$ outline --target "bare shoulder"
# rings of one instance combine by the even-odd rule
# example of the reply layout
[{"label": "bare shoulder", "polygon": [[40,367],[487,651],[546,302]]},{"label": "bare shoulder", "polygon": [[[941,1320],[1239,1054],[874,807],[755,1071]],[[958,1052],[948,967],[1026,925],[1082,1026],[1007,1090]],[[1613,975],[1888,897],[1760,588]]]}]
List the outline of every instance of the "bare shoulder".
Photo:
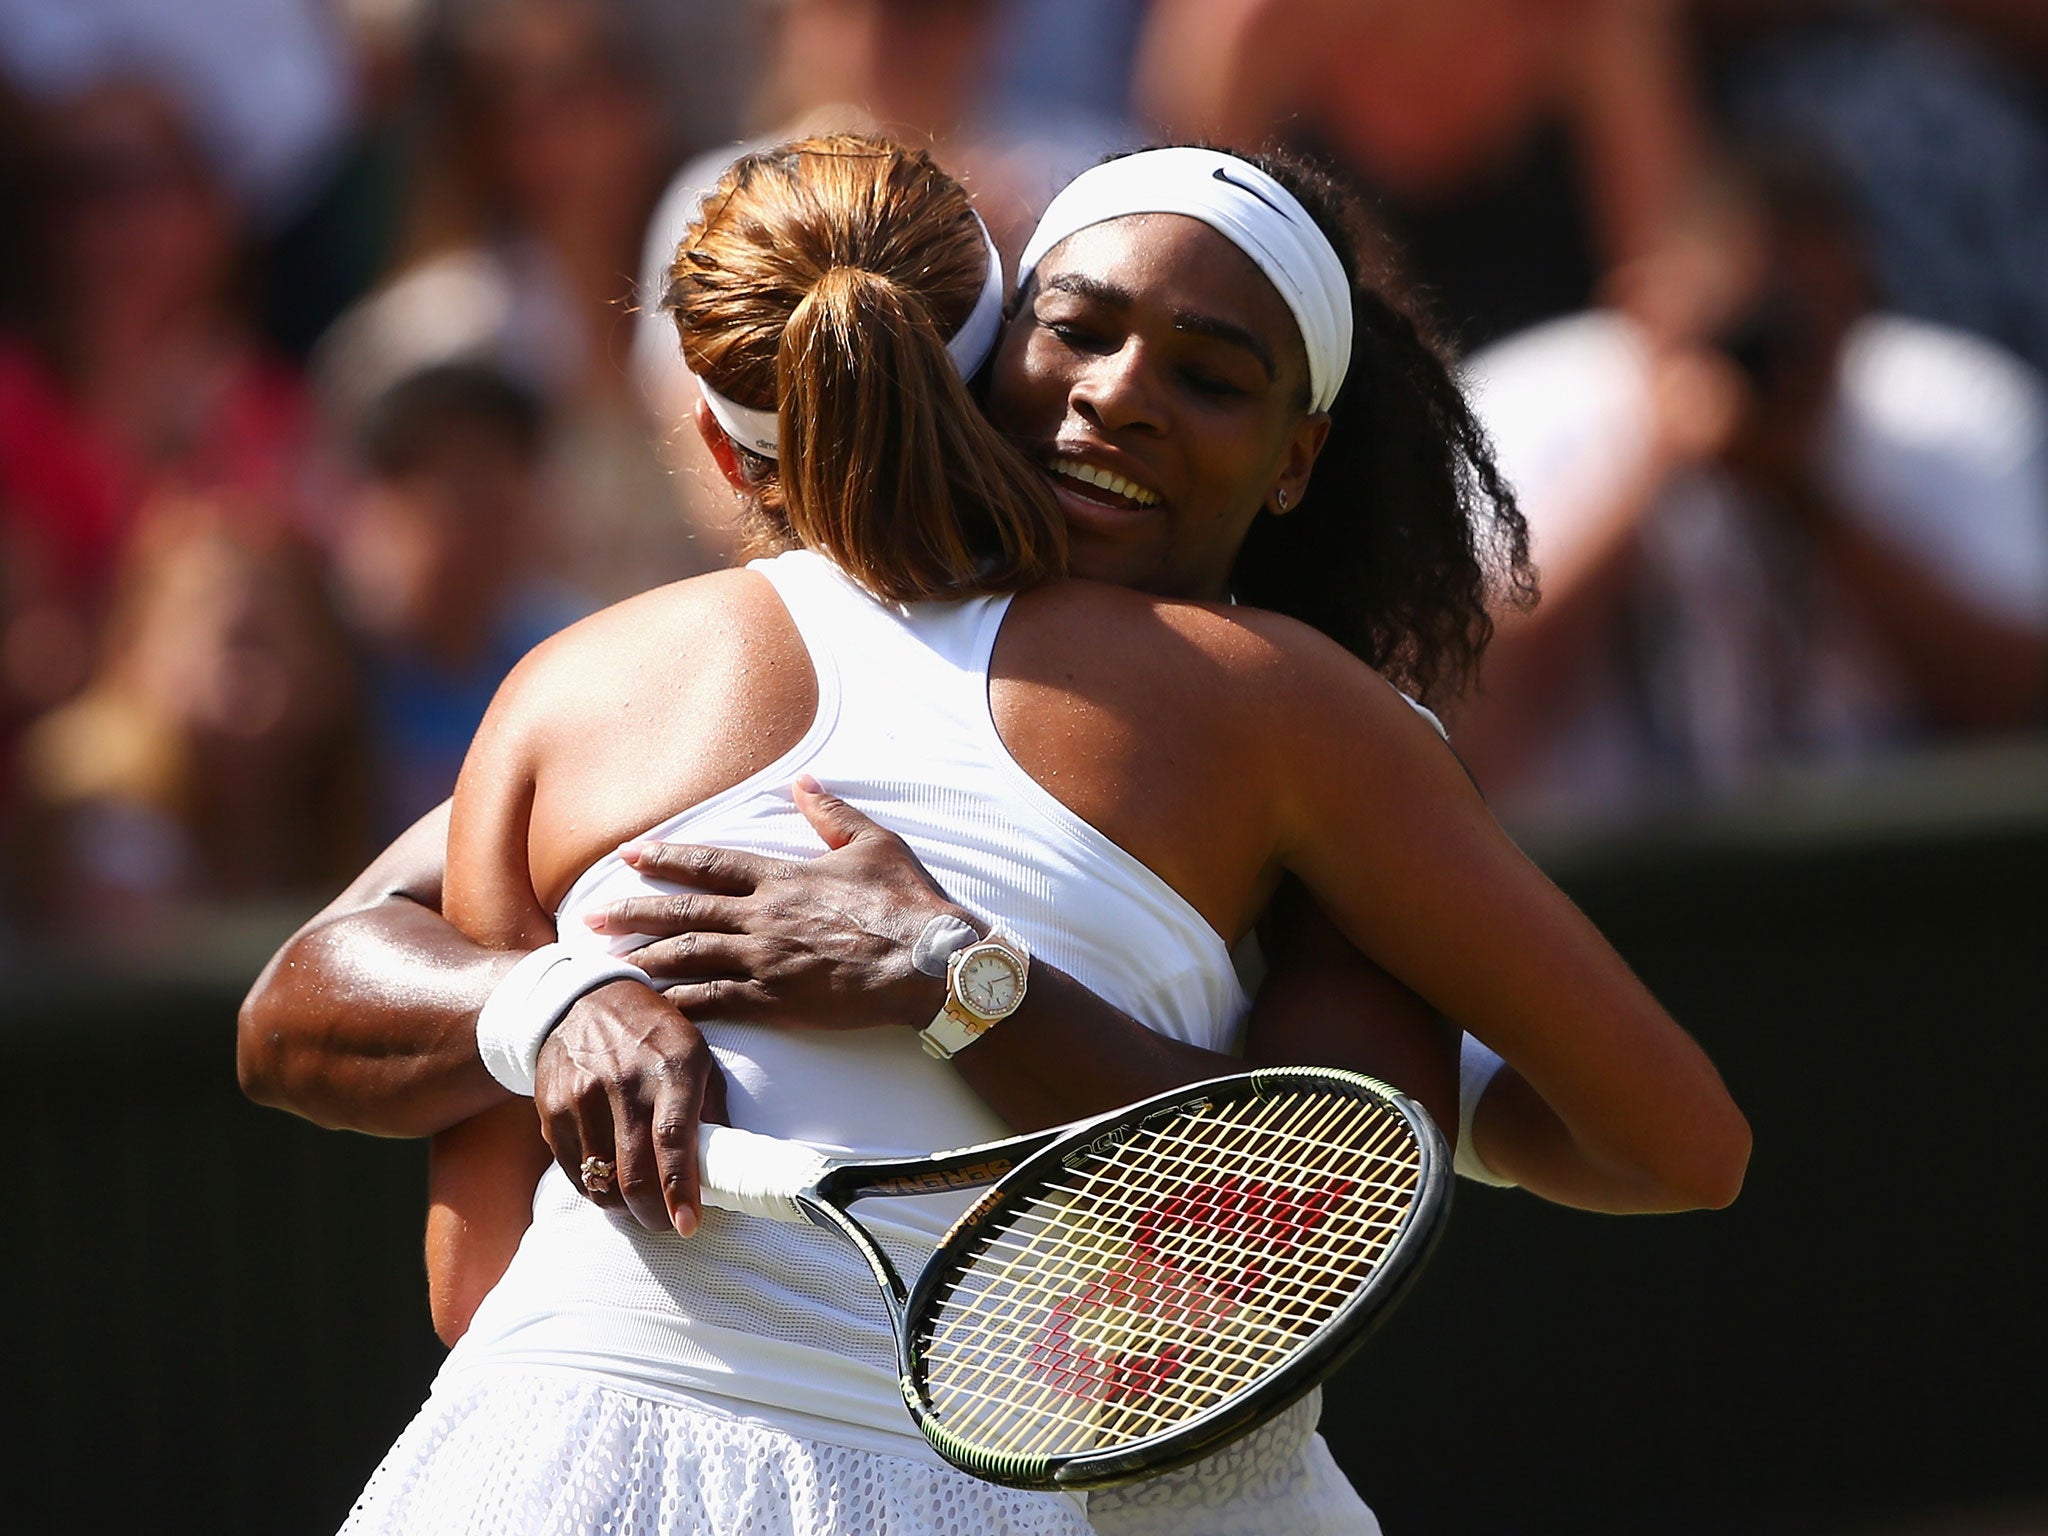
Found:
[{"label": "bare shoulder", "polygon": [[540,643],[510,673],[493,708],[507,718],[570,728],[593,719],[616,723],[618,709],[634,700],[660,696],[675,685],[678,657],[707,661],[759,631],[762,619],[781,610],[767,582],[756,574],[738,570],[711,573],[672,583],[625,600],[583,618]]},{"label": "bare shoulder", "polygon": [[1279,702],[1331,692],[1380,699],[1399,707],[1401,697],[1370,667],[1312,626],[1273,611],[1233,604],[1168,598],[1076,578],[1021,595],[1016,608],[1032,652],[1084,667],[1096,667],[1157,682],[1176,681],[1244,689],[1246,698]]},{"label": "bare shoulder", "polygon": [[506,680],[464,771],[463,786],[495,786],[505,815],[517,814],[527,827],[526,849],[537,893],[554,897],[603,850],[746,778],[796,744],[816,713],[816,680],[806,648],[770,583],[755,572],[731,571],[700,576],[635,597],[583,620],[536,648]]}]

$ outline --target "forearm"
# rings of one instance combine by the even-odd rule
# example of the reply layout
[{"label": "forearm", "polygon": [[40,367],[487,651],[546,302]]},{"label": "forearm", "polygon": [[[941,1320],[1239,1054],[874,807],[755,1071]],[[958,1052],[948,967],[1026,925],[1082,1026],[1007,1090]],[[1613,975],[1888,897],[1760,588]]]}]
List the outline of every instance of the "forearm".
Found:
[{"label": "forearm", "polygon": [[1605,0],[1583,19],[1568,66],[1566,109],[1586,165],[1591,212],[1609,269],[1653,253],[1675,225],[1682,200],[1696,189],[1702,152],[1700,113],[1692,89],[1677,7],[1664,0]]},{"label": "forearm", "polygon": [[1615,1214],[1659,1213],[1726,1205],[1734,1197],[1732,1188],[1723,1198],[1708,1200],[1677,1194],[1669,1184],[1592,1157],[1574,1139],[1567,1125],[1512,1067],[1503,1067],[1488,1085],[1473,1115],[1472,1134],[1475,1150],[1489,1169],[1541,1198],[1569,1207]]},{"label": "forearm", "polygon": [[238,1039],[238,1065],[243,1091],[256,1102],[289,1111],[325,1127],[401,1137],[432,1135],[506,1101],[510,1095],[488,1075],[476,1050],[475,1021],[492,988],[520,957],[471,944],[433,910],[395,896],[372,908],[331,916],[304,929],[273,959],[242,1006]]},{"label": "forearm", "polygon": [[[1276,899],[1264,931],[1273,939],[1274,964],[1257,997],[1247,1039],[1247,1061],[1256,1064],[1317,1064],[1350,1068],[1399,1087],[1427,1108],[1448,1140],[1455,1142],[1459,1123],[1459,1056],[1461,1031],[1348,943],[1318,907],[1291,883]],[[1480,1100],[1472,1135],[1481,1159],[1493,1172],[1550,1201],[1583,1209],[1621,1213],[1687,1208],[1699,1202],[1678,1199],[1665,1184],[1593,1156],[1574,1140],[1566,1124],[1511,1067],[1502,1066]]]},{"label": "forearm", "polygon": [[[1034,960],[1026,999],[1016,1012],[952,1059],[962,1078],[1012,1129],[1022,1132],[1060,1124],[1117,1108],[1188,1083],[1243,1070],[1240,1059],[1159,1035],[1061,971]],[[943,1000],[943,984],[932,982],[932,1015]]]},{"label": "forearm", "polygon": [[286,1110],[325,1126],[393,1136],[430,1135],[505,1100],[507,1094],[487,1075],[475,1048],[474,1022],[493,985],[518,958],[472,944],[439,915],[449,815],[445,803],[407,830],[337,899],[292,937],[260,975],[240,1009],[237,1067],[244,1092],[256,1102]]},{"label": "forearm", "polygon": [[549,1160],[531,1102],[508,1100],[498,1108],[434,1135],[430,1151],[430,1205],[425,1234],[425,1255],[431,1316],[438,1336],[450,1346],[466,1331],[477,1305],[503,1275],[530,1222],[534,1189]]}]

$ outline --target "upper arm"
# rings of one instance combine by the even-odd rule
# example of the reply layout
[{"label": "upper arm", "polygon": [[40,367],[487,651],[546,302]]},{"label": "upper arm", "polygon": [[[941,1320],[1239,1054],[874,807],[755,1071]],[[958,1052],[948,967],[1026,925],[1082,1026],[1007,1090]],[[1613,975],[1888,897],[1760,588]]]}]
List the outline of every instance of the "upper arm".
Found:
[{"label": "upper arm", "polygon": [[443,911],[450,922],[474,941],[495,948],[532,948],[554,938],[553,924],[535,891],[529,852],[536,785],[552,724],[546,706],[556,668],[545,646],[514,669],[494,699],[464,761],[451,807]]},{"label": "upper arm", "polygon": [[[451,812],[444,911],[448,921],[477,943],[499,948],[530,948],[552,940],[553,926],[534,891],[528,852],[536,778],[545,741],[543,699],[550,665],[538,652],[520,664],[502,686],[478,732],[460,774]],[[478,1302],[502,1275],[529,1219],[532,1189],[550,1159],[532,1104],[517,1100],[438,1134],[433,1142],[426,1249],[430,1302],[437,1331],[446,1343],[462,1335]]]}]

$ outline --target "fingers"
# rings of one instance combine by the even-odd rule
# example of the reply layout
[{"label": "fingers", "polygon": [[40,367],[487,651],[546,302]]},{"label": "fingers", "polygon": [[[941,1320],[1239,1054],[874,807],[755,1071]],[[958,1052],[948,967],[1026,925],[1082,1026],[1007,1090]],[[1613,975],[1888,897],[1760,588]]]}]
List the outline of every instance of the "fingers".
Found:
[{"label": "fingers", "polygon": [[840,849],[860,836],[883,834],[883,828],[838,797],[827,792],[814,777],[806,773],[797,779],[793,787],[793,801],[830,849]]},{"label": "fingers", "polygon": [[[629,1094],[624,1085],[613,1084],[612,1108],[617,1128],[616,1181],[619,1198],[634,1220],[646,1231],[657,1232],[674,1225],[664,1192],[665,1176],[660,1138],[662,1111],[650,1114],[640,1097]],[[689,1230],[695,1230],[694,1207]],[[662,1101],[657,1089],[657,1106]],[[694,1095],[690,1107],[694,1114]]]},{"label": "fingers", "polygon": [[656,1232],[668,1227],[685,1238],[696,1232],[702,1214],[697,1153],[697,1129],[714,1091],[718,1113],[724,1113],[724,1079],[709,1049],[698,1036],[694,1048],[671,1056],[652,1080],[652,1092],[636,1099],[621,1099],[617,1106],[621,1128],[619,1182],[626,1205],[643,1228]]},{"label": "fingers", "polygon": [[[688,892],[627,898],[610,904],[584,917],[588,926],[598,933],[667,936],[693,932],[738,933],[745,929],[746,910],[741,898]],[[641,963],[636,951],[634,963]]]},{"label": "fingers", "polygon": [[[568,1095],[552,1092],[536,1081],[536,1109],[543,1134],[558,1164],[571,1184],[596,1204],[614,1209],[625,1206],[619,1187],[614,1124],[609,1104],[599,1084],[587,1083]],[[613,1178],[607,1183],[595,1183],[584,1178],[585,1160],[593,1156],[613,1166]]]},{"label": "fingers", "polygon": [[773,1017],[792,1026],[801,1027],[803,1020],[782,1017],[774,1008],[774,999],[766,988],[753,980],[729,977],[714,977],[669,986],[662,995],[686,1016],[737,1023]]},{"label": "fingers", "polygon": [[721,1125],[730,1125],[726,1081],[722,1069],[714,1057],[709,1061],[700,1101],[700,1122]]},{"label": "fingers", "polygon": [[[535,1107],[557,1164],[586,1197],[609,1210],[623,1210],[647,1231],[695,1232],[699,1214],[694,1138],[708,1080],[718,1082],[718,1108],[723,1112],[723,1088],[710,1047],[692,1024],[642,985],[622,982],[598,989],[578,1000],[542,1047],[536,1072]],[[585,1181],[585,1162],[593,1156],[613,1165],[609,1181]]]},{"label": "fingers", "polygon": [[701,1192],[697,1162],[697,1131],[704,1105],[700,1086],[692,1084],[690,1091],[665,1093],[657,1102],[649,1142],[657,1167],[657,1190],[664,1217],[679,1235],[688,1237],[699,1225]]},{"label": "fingers", "polygon": [[644,946],[633,954],[633,961],[659,983],[684,983],[750,975],[751,941],[741,935],[710,933],[686,933]]},{"label": "fingers", "polygon": [[618,853],[623,861],[643,874],[701,891],[729,895],[748,895],[777,872],[784,860],[693,844],[643,841],[622,845]]}]

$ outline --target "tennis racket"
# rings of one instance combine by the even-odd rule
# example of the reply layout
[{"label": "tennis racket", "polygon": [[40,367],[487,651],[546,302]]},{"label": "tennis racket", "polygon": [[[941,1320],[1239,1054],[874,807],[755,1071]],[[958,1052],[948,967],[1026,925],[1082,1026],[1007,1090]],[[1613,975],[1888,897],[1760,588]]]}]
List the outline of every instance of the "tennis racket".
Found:
[{"label": "tennis racket", "polygon": [[[1081,1124],[983,1145],[902,1160],[830,1160],[804,1145],[708,1125],[700,1135],[703,1199],[712,1206],[835,1230],[858,1248],[878,1280],[897,1341],[902,1392],[915,1424],[947,1461],[979,1477],[1013,1487],[1083,1489],[1122,1483],[1196,1461],[1271,1419],[1340,1367],[1413,1282],[1449,1211],[1450,1156],[1422,1108],[1383,1083],[1338,1069],[1276,1068],[1191,1085]],[[992,1185],[951,1228],[911,1287],[847,1209],[857,1199],[925,1194]]]}]

